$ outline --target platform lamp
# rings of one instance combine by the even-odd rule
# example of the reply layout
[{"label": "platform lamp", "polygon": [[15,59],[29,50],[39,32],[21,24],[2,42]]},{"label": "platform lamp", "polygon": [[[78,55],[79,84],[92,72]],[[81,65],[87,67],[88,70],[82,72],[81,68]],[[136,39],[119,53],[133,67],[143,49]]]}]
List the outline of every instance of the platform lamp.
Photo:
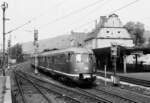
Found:
[{"label": "platform lamp", "polygon": [[4,2],[3,3],[1,6],[1,7],[3,11],[3,67],[2,68],[3,72],[3,76],[5,76],[5,20],[6,20],[5,16],[5,12],[8,7],[8,3]]}]

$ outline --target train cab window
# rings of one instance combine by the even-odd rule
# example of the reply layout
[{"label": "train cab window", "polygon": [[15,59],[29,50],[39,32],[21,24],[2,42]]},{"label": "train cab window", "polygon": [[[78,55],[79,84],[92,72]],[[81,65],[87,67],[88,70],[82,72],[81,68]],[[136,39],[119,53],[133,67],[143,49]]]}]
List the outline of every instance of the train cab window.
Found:
[{"label": "train cab window", "polygon": [[76,54],[75,58],[77,63],[80,62],[89,62],[89,55],[87,54]]},{"label": "train cab window", "polygon": [[81,54],[77,54],[76,57],[76,62],[81,62]]}]

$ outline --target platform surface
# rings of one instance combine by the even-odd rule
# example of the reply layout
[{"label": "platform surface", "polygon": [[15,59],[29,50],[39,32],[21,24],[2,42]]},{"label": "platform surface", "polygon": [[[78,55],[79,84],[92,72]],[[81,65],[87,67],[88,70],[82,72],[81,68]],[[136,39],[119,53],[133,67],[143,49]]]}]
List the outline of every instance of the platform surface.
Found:
[{"label": "platform surface", "polygon": [[4,76],[0,76],[0,103],[12,103],[11,92],[10,78],[9,76],[5,76],[4,78]]},{"label": "platform surface", "polygon": [[6,78],[1,76],[0,79],[0,103],[3,103],[3,101],[4,97],[3,99],[4,94],[4,90]]},{"label": "platform surface", "polygon": [[144,72],[142,73],[127,73],[125,74],[121,73],[118,75],[125,76],[138,79],[146,80],[150,81],[150,72]]},{"label": "platform surface", "polygon": [[[140,72],[138,73],[117,73],[117,75],[128,77],[139,79],[143,80],[147,80],[150,81],[150,72]],[[107,74],[113,74],[113,72],[107,72]],[[98,72],[104,73],[104,71],[100,71],[100,69]]]}]

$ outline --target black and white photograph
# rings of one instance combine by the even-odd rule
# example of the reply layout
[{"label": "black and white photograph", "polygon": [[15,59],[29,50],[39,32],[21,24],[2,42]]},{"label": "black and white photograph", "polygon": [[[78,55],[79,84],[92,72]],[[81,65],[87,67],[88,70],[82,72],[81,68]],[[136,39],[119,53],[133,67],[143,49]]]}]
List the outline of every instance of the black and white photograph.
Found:
[{"label": "black and white photograph", "polygon": [[150,12],[149,14],[150,6],[150,0],[0,0],[0,103],[150,103]]}]

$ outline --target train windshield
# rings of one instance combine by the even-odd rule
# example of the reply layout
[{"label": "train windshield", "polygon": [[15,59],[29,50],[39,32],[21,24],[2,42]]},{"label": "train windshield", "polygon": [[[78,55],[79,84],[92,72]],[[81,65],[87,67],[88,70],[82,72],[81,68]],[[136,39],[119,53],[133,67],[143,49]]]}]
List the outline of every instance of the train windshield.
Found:
[{"label": "train windshield", "polygon": [[91,55],[87,54],[76,54],[75,56],[76,62],[87,62],[91,61],[92,57],[91,59]]}]

